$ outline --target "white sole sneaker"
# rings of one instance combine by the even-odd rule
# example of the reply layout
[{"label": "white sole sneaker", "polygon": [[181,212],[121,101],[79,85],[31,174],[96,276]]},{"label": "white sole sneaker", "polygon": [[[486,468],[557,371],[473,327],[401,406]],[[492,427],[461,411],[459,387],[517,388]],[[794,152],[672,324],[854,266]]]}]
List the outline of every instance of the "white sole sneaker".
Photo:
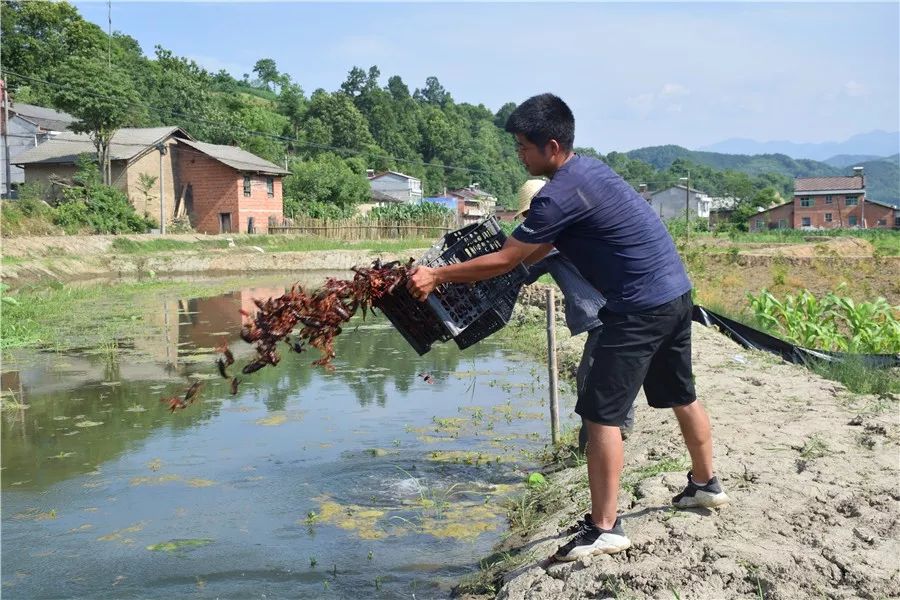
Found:
[{"label": "white sole sneaker", "polygon": [[593,556],[603,554],[614,554],[625,550],[631,547],[631,541],[626,537],[613,534],[603,534],[594,544],[582,546],[577,546],[565,555],[560,555],[558,551],[555,556],[556,560],[565,562],[578,560],[587,556]]},{"label": "white sole sneaker", "polygon": [[677,508],[694,508],[698,507],[711,508],[718,508],[729,504],[730,500],[724,492],[713,493],[702,490],[697,490],[693,497],[688,496],[684,497],[677,502],[673,503]]},{"label": "white sole sneaker", "polygon": [[559,548],[554,556],[557,561],[573,561],[589,556],[601,554],[614,554],[625,550],[632,545],[622,528],[621,519],[617,518],[612,528],[605,531],[595,526],[588,514],[581,523],[581,528],[569,542]]}]

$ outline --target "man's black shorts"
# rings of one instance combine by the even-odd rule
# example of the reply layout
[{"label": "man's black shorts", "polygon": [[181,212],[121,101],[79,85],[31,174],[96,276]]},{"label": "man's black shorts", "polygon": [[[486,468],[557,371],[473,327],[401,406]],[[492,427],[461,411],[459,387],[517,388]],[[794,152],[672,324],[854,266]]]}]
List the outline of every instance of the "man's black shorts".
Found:
[{"label": "man's black shorts", "polygon": [[623,314],[601,309],[599,316],[604,326],[592,355],[593,363],[583,389],[579,394],[575,412],[587,420],[604,425],[621,426],[642,384],[649,404],[653,408],[668,408],[689,404],[696,399],[692,374],[691,351],[692,295],[688,292],[682,296],[662,305],[643,312]]}]

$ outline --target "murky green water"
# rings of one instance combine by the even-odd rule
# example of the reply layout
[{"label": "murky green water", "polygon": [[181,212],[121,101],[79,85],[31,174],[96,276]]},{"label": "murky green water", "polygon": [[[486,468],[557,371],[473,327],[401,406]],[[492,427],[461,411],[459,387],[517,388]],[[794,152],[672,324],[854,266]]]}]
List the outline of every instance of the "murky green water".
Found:
[{"label": "murky green water", "polygon": [[[239,309],[252,307],[251,298],[281,294],[284,282],[208,298],[186,299],[161,294],[139,307],[147,335],[110,346],[67,353],[20,353],[4,355],[2,390],[28,408],[5,407],[2,416],[2,594],[4,598],[117,598],[230,597],[436,598],[448,596],[452,584],[473,571],[506,529],[502,499],[514,492],[533,463],[527,454],[541,448],[549,436],[544,367],[487,341],[462,353],[449,344],[419,358],[382,317],[357,322],[338,339],[336,369],[330,373],[309,365],[316,355],[286,355],[280,365],[249,376],[234,398],[215,372],[212,351],[226,337],[241,363],[252,351],[238,339]],[[172,415],[158,399],[184,390],[190,378],[207,378],[201,403]],[[431,373],[433,385],[418,375]]]}]

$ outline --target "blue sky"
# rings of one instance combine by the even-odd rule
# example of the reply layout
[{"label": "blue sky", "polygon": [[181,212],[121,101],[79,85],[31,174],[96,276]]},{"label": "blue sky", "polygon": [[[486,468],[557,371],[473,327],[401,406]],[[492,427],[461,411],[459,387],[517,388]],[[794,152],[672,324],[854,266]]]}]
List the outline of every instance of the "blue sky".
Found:
[{"label": "blue sky", "polygon": [[[426,77],[436,75],[457,101],[485,104],[490,110],[547,90],[560,94],[576,114],[576,142],[606,152],[669,143],[695,148],[732,137],[803,142],[840,141],[862,131],[900,129],[900,3],[735,3],[449,4],[180,3],[128,3],[113,0],[113,28],[136,38],[149,56],[157,43],[212,70],[224,68],[237,77],[251,70],[257,58],[270,57],[309,93],[317,88],[336,90],[352,66],[379,65],[383,82],[398,73],[412,89],[423,84]],[[84,17],[106,28],[106,2],[75,2]]]}]

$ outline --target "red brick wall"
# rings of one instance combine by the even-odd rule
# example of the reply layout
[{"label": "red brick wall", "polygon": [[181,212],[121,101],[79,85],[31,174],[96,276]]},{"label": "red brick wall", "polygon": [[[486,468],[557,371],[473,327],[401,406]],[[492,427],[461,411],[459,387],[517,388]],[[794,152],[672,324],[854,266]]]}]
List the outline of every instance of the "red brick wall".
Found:
[{"label": "red brick wall", "polygon": [[773,229],[778,228],[781,221],[784,221],[783,228],[793,228],[794,216],[794,205],[790,203],[752,216],[749,220],[749,227],[750,231],[755,231]]},{"label": "red brick wall", "polygon": [[244,196],[243,189],[244,174],[191,148],[179,148],[175,150],[176,160],[176,170],[175,177],[178,190],[183,185],[190,185],[192,198],[191,223],[198,232],[211,234],[220,233],[219,213],[229,213],[231,217],[231,233],[246,233],[248,228],[248,218],[254,218],[254,228],[256,233],[267,233],[269,216],[274,216],[279,223],[283,219],[282,177],[274,176],[274,196],[268,197],[265,175],[251,175],[251,196]]},{"label": "red brick wall", "polygon": [[249,175],[251,182],[251,194],[248,198],[243,192],[243,182],[244,174],[239,174],[239,224],[241,233],[246,233],[248,229],[248,220],[251,216],[254,220],[254,229],[256,233],[267,233],[268,221],[270,217],[275,217],[277,222],[281,223],[283,219],[282,178],[274,175],[274,194],[272,198],[267,195],[266,175]]},{"label": "red brick wall", "polygon": [[[828,195],[810,195],[796,194],[794,201],[794,228],[810,227],[817,228],[833,228],[862,227],[862,204],[864,200],[862,194],[857,194],[857,205],[846,206],[846,195],[842,194]],[[867,228],[893,228],[893,209],[868,202],[865,203],[865,219]],[[801,205],[802,198],[808,198],[814,206],[806,207]],[[803,225],[803,218],[809,218],[809,225]],[[878,225],[879,220],[883,220],[884,224]]]},{"label": "red brick wall", "polygon": [[239,204],[242,178],[235,170],[214,159],[208,157],[193,149],[176,148],[176,171],[177,190],[183,185],[190,185],[192,198],[191,223],[198,232],[211,234],[220,233],[219,213],[231,213],[232,232],[238,232],[236,228],[239,221]]}]

